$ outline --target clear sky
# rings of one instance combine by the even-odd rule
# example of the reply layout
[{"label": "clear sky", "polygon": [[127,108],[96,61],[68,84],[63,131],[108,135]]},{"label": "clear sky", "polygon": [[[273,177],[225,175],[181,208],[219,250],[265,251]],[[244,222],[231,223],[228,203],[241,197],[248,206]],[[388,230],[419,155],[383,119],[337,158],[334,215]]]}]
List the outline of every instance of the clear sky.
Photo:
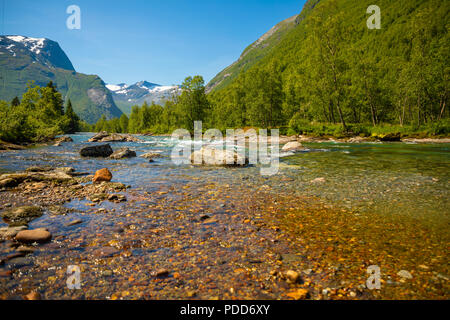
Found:
[{"label": "clear sky", "polygon": [[[4,35],[22,35],[32,37],[44,37],[57,41],[66,53],[78,72],[90,74],[97,74],[107,83],[133,83],[144,80],[165,85],[180,84],[186,76],[199,74],[203,76],[207,82],[220,71],[238,58],[244,49],[277,23],[300,12],[306,0],[133,0],[121,1],[89,0],[0,0],[0,32]],[[67,7],[74,4],[81,8],[81,30],[68,30],[65,22],[69,16],[66,12]]]}]

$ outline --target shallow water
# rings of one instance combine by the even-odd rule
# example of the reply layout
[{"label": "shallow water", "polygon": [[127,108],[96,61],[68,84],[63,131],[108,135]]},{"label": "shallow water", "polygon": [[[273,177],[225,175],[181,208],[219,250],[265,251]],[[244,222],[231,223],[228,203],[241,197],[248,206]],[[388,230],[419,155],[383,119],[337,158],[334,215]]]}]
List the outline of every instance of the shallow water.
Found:
[{"label": "shallow water", "polygon": [[[52,146],[0,153],[0,171],[12,171],[23,170],[31,166],[50,165],[54,167],[70,166],[81,172],[92,174],[97,170],[106,167],[113,173],[113,180],[131,186],[131,191],[126,192],[129,201],[121,204],[105,202],[87,210],[88,201],[74,199],[65,206],[77,210],[68,216],[54,217],[46,215],[32,222],[29,227],[48,227],[65,236],[63,249],[44,250],[36,256],[41,265],[48,265],[48,256],[61,265],[67,264],[69,260],[85,260],[85,251],[100,246],[110,245],[131,250],[133,263],[142,267],[160,260],[162,265],[182,247],[183,255],[199,249],[190,242],[198,240],[202,242],[211,235],[227,243],[227,232],[233,225],[229,217],[246,211],[253,212],[251,198],[271,196],[287,199],[287,205],[298,211],[293,220],[280,218],[281,223],[296,227],[309,209],[297,202],[301,199],[337,211],[347,210],[357,217],[375,217],[377,229],[382,236],[384,223],[391,224],[393,217],[405,226],[404,237],[411,230],[425,228],[433,233],[429,245],[437,248],[423,256],[433,258],[437,256],[441,266],[436,272],[448,272],[447,250],[449,242],[448,228],[450,221],[449,193],[450,159],[449,144],[366,143],[362,144],[325,143],[304,144],[308,150],[294,155],[285,155],[280,161],[279,174],[269,177],[261,176],[259,166],[240,168],[210,168],[174,165],[170,159],[170,152],[175,143],[170,137],[140,137],[145,143],[110,143],[113,149],[128,147],[136,151],[138,158],[119,160],[81,158],[78,152],[87,142],[91,134],[72,135],[74,143],[63,143],[61,147]],[[139,237],[133,234],[123,238],[119,247],[111,234],[114,227],[131,223],[144,233],[155,226],[176,232],[163,238],[161,243],[149,245],[129,245]],[[266,249],[256,247],[253,237],[234,237],[241,247],[233,251],[223,249],[229,260],[237,259],[242,248],[251,247],[256,256]],[[219,220],[201,228],[188,216],[192,213],[207,213]],[[165,156],[152,163],[138,156],[147,152],[157,152]],[[82,229],[64,226],[73,219],[82,219],[84,223]],[[112,291],[102,288],[101,293],[93,292],[90,297],[111,297]],[[400,248],[396,263],[411,264],[410,257],[401,258],[404,248]],[[58,297],[63,293],[62,288],[52,293],[47,289],[48,297]],[[215,272],[219,274],[226,273],[228,267],[222,266]],[[109,213],[104,215],[94,212],[100,207]],[[142,207],[151,208],[149,213],[141,212]],[[411,247],[419,247],[411,240]],[[178,298],[177,294],[171,293],[170,297]],[[424,242],[419,237],[413,241]],[[173,245],[179,239],[181,244]],[[200,269],[204,273],[210,269]],[[233,242],[230,247],[238,246]]]}]

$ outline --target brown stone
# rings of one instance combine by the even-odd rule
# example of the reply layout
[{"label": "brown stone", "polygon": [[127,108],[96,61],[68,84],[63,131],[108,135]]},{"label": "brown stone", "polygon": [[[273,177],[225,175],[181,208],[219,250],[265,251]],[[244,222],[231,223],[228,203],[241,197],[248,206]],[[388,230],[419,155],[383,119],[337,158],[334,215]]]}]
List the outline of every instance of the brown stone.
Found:
[{"label": "brown stone", "polygon": [[295,283],[299,282],[300,278],[300,276],[298,272],[291,270],[290,270],[286,272],[286,277],[290,283]]},{"label": "brown stone", "polygon": [[309,294],[308,290],[306,289],[299,289],[295,291],[293,291],[288,293],[287,296],[295,300],[303,300],[308,298]]},{"label": "brown stone", "polygon": [[15,239],[20,242],[25,243],[33,243],[35,242],[42,243],[50,241],[52,237],[51,233],[47,230],[43,228],[38,228],[40,229],[28,230],[21,231],[16,235]]},{"label": "brown stone", "polygon": [[103,169],[97,171],[94,176],[93,181],[94,182],[110,182],[112,178],[112,174],[111,173],[107,168],[103,168]]},{"label": "brown stone", "polygon": [[25,299],[28,300],[41,300],[41,296],[38,292],[32,291],[34,292],[31,292],[25,296]]}]

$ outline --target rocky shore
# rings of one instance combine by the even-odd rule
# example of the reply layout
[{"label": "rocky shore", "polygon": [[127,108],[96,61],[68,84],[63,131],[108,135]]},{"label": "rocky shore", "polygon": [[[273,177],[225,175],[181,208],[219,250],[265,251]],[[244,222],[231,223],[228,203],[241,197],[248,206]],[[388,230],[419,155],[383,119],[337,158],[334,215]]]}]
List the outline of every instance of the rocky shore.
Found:
[{"label": "rocky shore", "polygon": [[[186,169],[175,182],[168,184],[162,176],[154,178],[149,188],[126,186],[117,177],[117,168],[125,170],[128,160],[113,161],[113,148],[94,142],[86,148],[98,147],[109,150],[98,158],[78,158],[81,162],[106,160],[109,164],[118,166],[87,172],[78,172],[72,167],[39,166],[0,175],[0,213],[3,223],[0,227],[0,299],[296,299],[387,299],[420,297],[437,298],[445,296],[447,273],[437,268],[446,261],[434,233],[413,224],[407,224],[401,216],[385,220],[374,214],[363,215],[318,201],[314,198],[279,192],[296,181],[285,175],[272,179],[250,175],[251,171],[238,167],[224,169],[215,167],[217,159],[234,158],[234,154],[213,155],[213,166]],[[367,267],[379,263],[383,265],[383,291],[370,290],[366,287]],[[67,268],[70,264],[79,266],[82,272],[82,290],[67,290]],[[303,152],[302,137],[282,137],[282,152]],[[153,161],[161,157],[159,153],[143,153],[137,170]],[[315,176],[308,184],[328,186],[328,178]],[[402,230],[396,239],[392,236],[386,246],[386,225],[389,230]],[[117,154],[134,157],[133,150],[113,147]],[[220,173],[233,171],[232,179],[210,175],[212,171]],[[191,170],[201,170],[201,175],[190,176]],[[418,258],[413,248],[421,252],[420,263],[415,263]],[[406,251],[403,247],[405,243],[412,245]],[[400,257],[402,264],[392,262]],[[435,248],[436,255],[427,248]]]}]

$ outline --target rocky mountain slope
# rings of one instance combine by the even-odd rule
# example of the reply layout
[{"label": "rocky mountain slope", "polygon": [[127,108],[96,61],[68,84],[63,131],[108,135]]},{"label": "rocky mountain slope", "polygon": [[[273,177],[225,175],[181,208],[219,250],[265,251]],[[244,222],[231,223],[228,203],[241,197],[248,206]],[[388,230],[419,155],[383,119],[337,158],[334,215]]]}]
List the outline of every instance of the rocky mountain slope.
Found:
[{"label": "rocky mountain slope", "polygon": [[131,85],[123,83],[115,85],[111,84],[107,84],[106,86],[111,92],[114,100],[116,104],[124,113],[129,114],[131,113],[131,107],[135,105],[142,105],[145,101],[149,104],[153,103],[158,104],[164,104],[164,101],[171,99],[174,95],[178,95],[182,92],[179,86],[164,86],[146,81],[141,81]]},{"label": "rocky mountain slope", "polygon": [[209,92],[220,89],[226,86],[234,80],[240,72],[248,69],[265,56],[282,40],[285,35],[297,25],[299,15],[296,15],[281,22],[272,28],[261,37],[245,49],[237,61],[236,61],[222,71],[207,84],[207,91]]},{"label": "rocky mountain slope", "polygon": [[55,83],[65,100],[70,99],[77,114],[84,120],[91,123],[96,122],[103,114],[108,118],[119,117],[122,113],[117,107],[109,91],[100,77],[93,75],[87,75],[76,72],[70,60],[57,42],[44,38],[33,38],[22,36],[15,35],[11,36],[0,36],[0,99],[10,101],[16,96],[20,98],[26,90],[27,84],[34,80],[35,85],[45,86],[50,80]]}]

